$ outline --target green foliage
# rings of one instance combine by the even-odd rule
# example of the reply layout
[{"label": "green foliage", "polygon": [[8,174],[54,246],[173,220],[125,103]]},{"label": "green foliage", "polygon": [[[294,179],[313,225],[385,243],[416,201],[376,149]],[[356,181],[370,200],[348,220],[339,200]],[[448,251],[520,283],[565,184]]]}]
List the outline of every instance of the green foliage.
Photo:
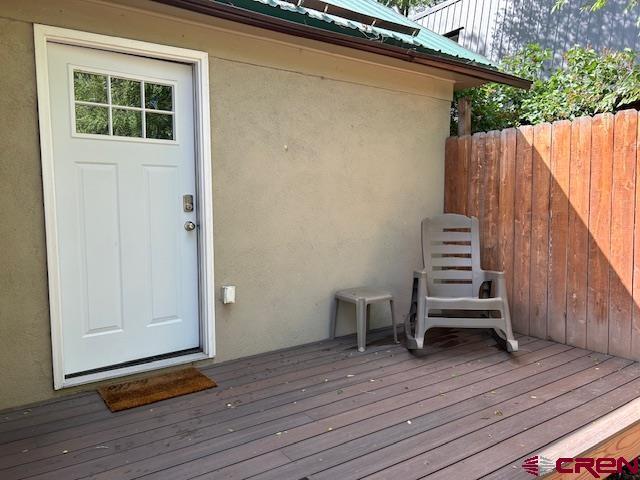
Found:
[{"label": "green foliage", "polygon": [[[591,13],[596,12],[604,8],[609,2],[609,0],[589,0],[584,3],[584,0],[581,0],[580,9],[582,11]],[[625,13],[634,13],[636,16],[636,25],[640,28],[640,16],[638,16],[638,8],[640,0],[627,0],[625,9],[624,10]],[[555,12],[566,6],[571,0],[556,0],[551,12]]]},{"label": "green foliage", "polygon": [[[507,128],[511,126],[522,124],[522,104],[530,93],[525,90],[506,85],[494,83],[490,83],[477,88],[469,89],[456,92],[455,99],[468,96],[471,100],[472,122],[473,132]],[[507,57],[502,60],[501,69],[505,71],[529,80],[533,80],[541,76],[544,62],[550,59],[550,52],[542,49],[538,44],[528,45],[521,53],[511,57]],[[454,102],[452,133],[457,132],[457,115]]]},{"label": "green foliage", "polygon": [[75,104],[76,130],[79,133],[93,134],[108,135],[109,129],[108,108],[100,106]]},{"label": "green foliage", "polygon": [[[503,59],[501,67],[504,71],[533,81],[533,85],[528,91],[504,85],[488,84],[481,87],[457,92],[455,97],[470,97],[472,105],[472,128],[474,132],[505,128],[525,124],[533,124],[564,119],[573,119],[579,116],[615,111],[624,105],[640,100],[640,67],[637,63],[638,53],[632,50],[597,52],[591,48],[575,47],[565,53],[565,66],[552,71],[547,79],[543,77],[544,66],[551,59],[551,51],[542,49],[538,44],[531,44],[514,56]],[[457,111],[452,114],[452,133],[457,131]]]},{"label": "green foliage", "polygon": [[522,105],[524,120],[531,124],[559,119],[572,119],[578,116],[614,111],[621,106],[640,99],[640,69],[636,62],[638,54],[631,50],[605,52],[600,54],[592,49],[575,47],[566,52],[566,68],[556,70],[547,81],[539,80],[535,81],[530,93],[524,100]]},{"label": "green foliage", "polygon": [[427,7],[432,6],[438,3],[443,0],[378,0],[386,6],[390,7],[395,8],[404,16],[408,16],[411,10],[416,7]]},{"label": "green foliage", "polygon": [[74,94],[75,100],[99,103],[107,103],[107,77],[104,75],[93,74],[79,71],[74,71]]},{"label": "green foliage", "polygon": [[[590,0],[585,3],[581,0],[581,9],[584,11],[595,12],[603,8],[608,4],[608,0]],[[552,10],[554,12],[564,7],[571,0],[556,0],[556,1]],[[629,0],[627,3],[627,10],[630,10],[638,6],[638,0]]]}]

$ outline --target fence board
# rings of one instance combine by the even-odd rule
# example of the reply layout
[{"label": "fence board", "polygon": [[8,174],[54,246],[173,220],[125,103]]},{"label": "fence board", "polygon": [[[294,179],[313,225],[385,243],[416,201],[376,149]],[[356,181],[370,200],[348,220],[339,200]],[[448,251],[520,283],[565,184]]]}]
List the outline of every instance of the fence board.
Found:
[{"label": "fence board", "polygon": [[515,154],[516,150],[516,129],[506,129],[501,132],[500,138],[501,142],[500,158],[499,212],[499,263],[498,270],[504,271],[509,302],[512,302],[513,294],[514,237],[515,186],[516,170]]},{"label": "fence board", "polygon": [[547,338],[547,289],[548,267],[549,233],[549,202],[550,184],[551,126],[548,122],[534,126],[534,135],[532,173],[532,211],[530,297],[531,306],[530,317],[530,334],[542,338]]},{"label": "fence board", "polygon": [[635,208],[636,216],[634,228],[634,247],[633,270],[633,313],[632,317],[631,348],[631,353],[630,358],[640,360],[640,218],[638,212],[640,212],[640,122],[638,119],[638,112],[632,111],[630,123],[637,123],[635,151],[629,153],[636,155],[636,178],[635,201]]},{"label": "fence board", "polygon": [[[446,139],[445,150],[445,178],[450,179],[457,178],[459,174],[458,139],[455,137],[450,137]],[[456,182],[450,181],[445,182],[444,195],[444,213],[458,213],[458,207],[459,197],[457,194],[457,185],[465,183],[458,178]]]},{"label": "fence board", "polygon": [[609,350],[612,354],[628,357],[631,353],[631,326],[633,299],[632,295],[633,265],[633,243],[634,225],[630,219],[634,217],[635,203],[635,184],[637,115],[630,115],[631,112],[621,112],[616,115],[616,124],[613,151],[612,213],[611,220],[611,249],[608,261],[610,266],[609,275],[610,286],[609,323],[608,333],[609,341]]},{"label": "fence board", "polygon": [[551,159],[550,211],[549,236],[548,290],[548,335],[552,340],[564,343],[566,339],[566,297],[567,241],[569,204],[568,200],[569,192],[569,165],[571,142],[571,123],[567,121],[558,121],[553,124]]},{"label": "fence board", "polygon": [[458,165],[460,169],[459,176],[460,182],[456,184],[458,188],[457,191],[458,201],[455,206],[460,209],[456,213],[468,215],[467,205],[469,184],[469,169],[471,149],[471,135],[467,135],[460,138],[458,148]]},{"label": "fence board", "polygon": [[494,270],[498,269],[498,235],[499,213],[499,172],[500,150],[500,132],[494,131],[488,133],[485,142],[485,161],[483,194],[483,205],[480,213],[481,223],[481,242],[483,246],[481,262],[485,269]]},{"label": "fence board", "polygon": [[528,335],[530,326],[530,272],[531,216],[532,160],[533,128],[529,126],[517,128],[516,153],[516,169],[515,202],[517,206],[514,218],[514,277],[512,317],[513,327],[516,331]]},{"label": "fence board", "polygon": [[608,347],[609,311],[609,268],[608,259],[610,251],[611,209],[611,190],[613,159],[613,116],[609,114],[595,116],[592,122],[591,169],[590,190],[588,252],[587,329],[587,347],[599,351],[606,351]]},{"label": "fence board", "polygon": [[591,136],[591,117],[582,117],[575,120],[572,124],[569,201],[570,200],[568,238],[569,249],[567,261],[567,319],[566,323],[567,333],[566,342],[570,345],[586,348],[586,319],[587,275],[585,275],[588,258],[588,224]]},{"label": "fence board", "polygon": [[637,110],[630,110],[613,115],[608,114],[506,130],[447,139],[445,201],[447,211],[477,216],[481,223],[482,263],[484,267],[505,271],[514,330],[519,332],[625,357],[640,360],[640,215],[640,123]]},{"label": "fence board", "polygon": [[469,180],[467,210],[467,216],[479,217],[480,207],[482,205],[483,167],[485,152],[485,142],[486,134],[481,133],[471,136],[471,150],[468,176]]}]

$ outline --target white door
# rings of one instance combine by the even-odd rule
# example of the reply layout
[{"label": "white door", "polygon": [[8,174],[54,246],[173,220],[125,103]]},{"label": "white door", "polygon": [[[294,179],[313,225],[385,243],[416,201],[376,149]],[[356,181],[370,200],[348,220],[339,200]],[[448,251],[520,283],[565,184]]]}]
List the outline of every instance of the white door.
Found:
[{"label": "white door", "polygon": [[49,44],[48,66],[53,143],[55,206],[61,298],[64,374],[68,377],[165,355],[191,352],[199,347],[197,240],[195,205],[194,98],[192,68],[183,64],[60,44]]}]

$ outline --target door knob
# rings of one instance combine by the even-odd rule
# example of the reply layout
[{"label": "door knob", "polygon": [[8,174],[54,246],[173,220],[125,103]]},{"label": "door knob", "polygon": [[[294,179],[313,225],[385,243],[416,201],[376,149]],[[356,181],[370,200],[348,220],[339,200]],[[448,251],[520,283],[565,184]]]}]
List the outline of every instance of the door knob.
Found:
[{"label": "door knob", "polygon": [[186,231],[191,231],[195,230],[196,226],[196,225],[194,222],[188,221],[186,223],[185,221],[184,227]]}]

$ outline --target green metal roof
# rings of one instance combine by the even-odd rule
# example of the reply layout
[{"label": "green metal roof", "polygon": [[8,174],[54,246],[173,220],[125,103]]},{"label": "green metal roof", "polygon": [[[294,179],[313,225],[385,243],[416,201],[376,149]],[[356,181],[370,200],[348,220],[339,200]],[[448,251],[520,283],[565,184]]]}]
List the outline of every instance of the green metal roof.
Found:
[{"label": "green metal roof", "polygon": [[328,3],[377,18],[383,19],[411,26],[420,26],[406,17],[374,0],[323,0]]},{"label": "green metal roof", "polygon": [[373,0],[323,0],[327,3],[381,20],[385,20],[415,28],[418,33],[414,36],[362,23],[335,15],[305,7],[303,1],[298,5],[282,0],[214,0],[217,2],[231,5],[286,20],[322,29],[367,39],[373,42],[380,42],[434,55],[452,58],[471,64],[496,69],[496,65],[484,57],[462,47],[455,42],[431,31],[405,17],[394,10],[383,5]]}]

